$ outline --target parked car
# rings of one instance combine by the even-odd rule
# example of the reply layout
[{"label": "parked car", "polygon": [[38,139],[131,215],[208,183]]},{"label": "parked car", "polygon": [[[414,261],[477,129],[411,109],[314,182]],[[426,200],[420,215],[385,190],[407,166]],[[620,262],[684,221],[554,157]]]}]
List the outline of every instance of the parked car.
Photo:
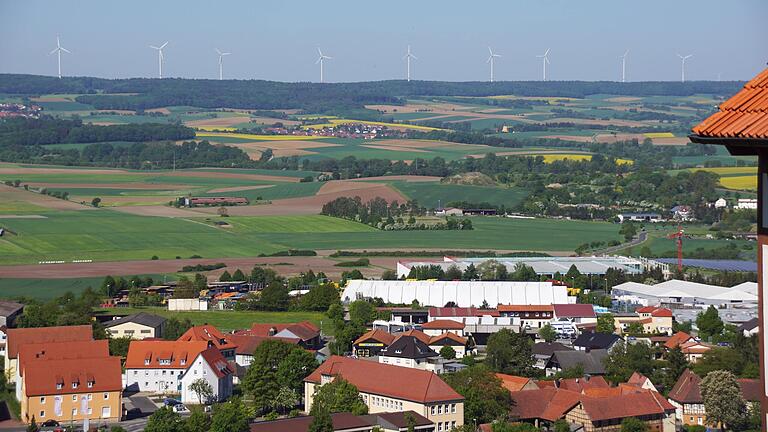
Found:
[{"label": "parked car", "polygon": [[40,425],[43,427],[56,427],[60,425],[58,421],[51,419],[45,421]]},{"label": "parked car", "polygon": [[165,406],[169,406],[171,407],[182,404],[181,403],[181,402],[175,399],[171,398],[165,398],[163,402]]},{"label": "parked car", "polygon": [[173,411],[179,413],[189,412],[189,411],[185,405],[181,404],[177,404],[172,407]]}]

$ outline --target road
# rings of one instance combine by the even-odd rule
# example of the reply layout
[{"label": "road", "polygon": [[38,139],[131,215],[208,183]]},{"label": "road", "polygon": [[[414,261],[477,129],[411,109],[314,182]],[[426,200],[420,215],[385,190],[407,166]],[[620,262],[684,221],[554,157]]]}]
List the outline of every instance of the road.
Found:
[{"label": "road", "polygon": [[629,242],[625,243],[615,246],[604,249],[600,251],[596,252],[596,254],[600,254],[607,255],[615,253],[617,251],[631,247],[637,246],[643,243],[647,240],[648,236],[647,231],[640,231],[637,237]]}]

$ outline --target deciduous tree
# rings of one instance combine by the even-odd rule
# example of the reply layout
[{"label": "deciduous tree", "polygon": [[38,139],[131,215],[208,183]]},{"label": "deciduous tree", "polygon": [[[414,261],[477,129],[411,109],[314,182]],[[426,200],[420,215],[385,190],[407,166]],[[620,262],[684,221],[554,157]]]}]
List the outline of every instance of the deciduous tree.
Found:
[{"label": "deciduous tree", "polygon": [[513,403],[509,391],[504,388],[501,382],[492,371],[482,365],[475,365],[464,369],[456,373],[448,374],[443,377],[446,383],[465,398],[464,405],[464,419],[476,419],[477,423],[488,423],[494,420],[507,418],[509,410]]},{"label": "deciduous tree", "polygon": [[746,404],[743,398],[739,384],[735,377],[731,372],[725,371],[713,371],[703,378],[700,385],[702,398],[707,415],[707,422],[714,427],[719,427],[721,423],[726,429],[733,429],[744,424],[747,420],[747,415]]},{"label": "deciduous tree", "polygon": [[368,408],[359,393],[357,387],[340,377],[336,377],[334,380],[319,387],[316,392],[313,399],[313,404],[310,415],[314,415],[326,409],[329,413],[346,412],[350,412],[356,415],[368,414]]},{"label": "deciduous tree", "polygon": [[491,335],[488,339],[486,364],[495,371],[509,374],[525,376],[530,373],[533,364],[533,360],[530,340],[523,335],[513,332],[508,329],[503,329]]}]

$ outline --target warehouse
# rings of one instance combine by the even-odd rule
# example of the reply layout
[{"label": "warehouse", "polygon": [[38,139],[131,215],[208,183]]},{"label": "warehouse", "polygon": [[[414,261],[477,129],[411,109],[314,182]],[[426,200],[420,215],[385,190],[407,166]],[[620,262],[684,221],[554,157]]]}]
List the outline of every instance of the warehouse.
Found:
[{"label": "warehouse", "polygon": [[726,307],[757,307],[757,284],[753,282],[747,282],[731,287],[725,287],[672,279],[655,285],[649,285],[633,282],[628,282],[614,286],[612,290],[612,296],[614,301],[625,304],[634,304],[646,306],[654,306],[661,305],[674,309],[704,307],[711,305]]},{"label": "warehouse", "polygon": [[495,306],[499,304],[512,305],[544,305],[574,303],[576,299],[568,298],[566,286],[555,286],[548,282],[515,282],[503,281],[499,282],[481,281],[396,281],[374,280],[350,280],[342,293],[342,299],[345,303],[364,298],[380,298],[387,304],[411,304],[415,299],[423,306],[442,306],[452,303],[460,307],[480,306],[484,304]]},{"label": "warehouse", "polygon": [[667,265],[648,260],[619,256],[607,256],[605,257],[493,257],[463,258],[445,257],[441,260],[429,261],[402,261],[397,263],[397,274],[399,278],[407,278],[413,267],[435,265],[439,266],[445,271],[452,266],[456,266],[459,270],[463,271],[471,264],[477,267],[485,262],[493,260],[505,265],[509,273],[513,272],[517,264],[522,263],[532,267],[537,274],[552,277],[555,273],[566,274],[571,266],[576,266],[580,273],[586,275],[599,276],[603,275],[611,268],[621,270],[628,274],[637,274],[642,273],[643,269],[655,266],[667,267]]}]

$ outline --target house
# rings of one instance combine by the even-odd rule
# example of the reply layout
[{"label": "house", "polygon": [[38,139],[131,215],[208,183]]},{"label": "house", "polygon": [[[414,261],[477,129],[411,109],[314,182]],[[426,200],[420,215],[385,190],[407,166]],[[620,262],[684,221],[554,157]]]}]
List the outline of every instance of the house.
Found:
[{"label": "house", "polygon": [[527,330],[535,330],[540,328],[547,324],[553,319],[554,309],[552,305],[498,305],[497,308],[501,317],[519,317],[521,327]]},{"label": "house", "polygon": [[465,355],[475,353],[474,346],[468,338],[462,337],[452,332],[448,332],[437,336],[432,336],[428,344],[431,349],[439,353],[444,346],[450,346],[454,351],[457,359],[462,359]]},{"label": "house", "polygon": [[511,392],[515,392],[525,390],[535,390],[540,388],[532,378],[524,377],[517,376],[499,373],[495,373],[495,375],[501,382],[503,387]]},{"label": "house", "polygon": [[726,208],[728,204],[726,200],[724,200],[726,199],[721,197],[714,202],[713,207],[716,208]]},{"label": "house", "polygon": [[636,312],[641,319],[641,323],[645,333],[664,333],[671,335],[673,331],[673,314],[670,309],[666,308],[651,306],[647,306],[636,309]]},{"label": "house", "polygon": [[35,359],[25,362],[23,376],[20,383],[22,397],[19,402],[21,407],[21,419],[26,422],[34,420],[39,424],[47,420],[55,420],[61,422],[79,422],[85,419],[114,422],[119,421],[122,415],[122,397],[121,358],[108,357],[52,360],[48,359]]},{"label": "house", "polygon": [[682,343],[679,347],[689,363],[695,363],[704,356],[705,353],[711,350],[714,346],[707,344],[703,343],[697,340]]},{"label": "house", "polygon": [[239,366],[247,368],[253,360],[253,356],[254,352],[263,341],[276,339],[291,344],[298,344],[298,339],[290,339],[274,338],[240,334],[227,334],[227,339],[236,345],[235,352],[235,363]]},{"label": "house", "polygon": [[758,207],[758,201],[757,199],[749,198],[740,198],[737,200],[737,204],[733,207],[736,209],[749,209],[756,210]]},{"label": "house", "polygon": [[125,363],[126,389],[154,393],[170,393],[181,394],[180,377],[187,369],[202,351],[208,350],[208,343],[204,341],[165,341],[154,340],[150,341],[131,341]]},{"label": "house", "polygon": [[[412,411],[394,412],[356,416],[350,413],[338,413],[330,414],[334,432],[370,432],[375,428],[382,432],[409,432],[412,425],[414,432],[436,432],[436,425],[431,420]],[[314,418],[313,416],[303,416],[251,424],[250,432],[307,432]]]},{"label": "house", "polygon": [[[25,344],[20,347],[17,358],[17,365],[14,378],[14,382],[18,383],[22,382],[25,366],[29,361],[46,360],[69,360],[110,357],[108,340],[89,340],[88,341],[58,342]],[[16,385],[16,400],[21,400],[23,395],[21,385]]]},{"label": "house", "polygon": [[690,206],[684,205],[679,205],[673,207],[670,212],[675,220],[682,221],[689,221],[695,219],[693,210]]},{"label": "house", "polygon": [[759,322],[758,318],[753,318],[739,325],[738,330],[746,337],[750,337],[759,333]]},{"label": "house", "polygon": [[105,329],[113,338],[118,337],[128,337],[133,339],[156,338],[161,338],[163,329],[166,319],[157,315],[142,312],[115,319],[104,324]]},{"label": "house", "polygon": [[184,206],[190,207],[201,206],[225,206],[246,205],[250,202],[246,198],[240,197],[184,197],[183,200]]},{"label": "house", "polygon": [[658,391],[654,384],[649,378],[642,374],[638,372],[634,372],[628,380],[626,385],[634,386],[642,389],[649,390]]},{"label": "house", "polygon": [[464,398],[450,387],[437,375],[429,371],[407,368],[338,356],[332,356],[305,379],[304,406],[308,413],[311,409],[316,388],[331,381],[337,377],[341,377],[357,387],[364,402],[368,407],[370,413],[413,411],[435,423],[438,431],[450,430],[464,424]]},{"label": "house", "polygon": [[627,221],[634,222],[660,222],[663,220],[660,214],[656,213],[622,213],[617,216],[621,224]]},{"label": "house", "polygon": [[672,349],[681,345],[688,342],[695,341],[695,338],[689,334],[685,332],[680,331],[673,334],[664,344],[664,346],[667,350]]},{"label": "house", "polygon": [[623,340],[619,335],[594,332],[584,332],[575,339],[573,343],[573,348],[578,351],[586,351],[598,349],[610,351],[615,345],[619,341]]},{"label": "house", "polygon": [[67,326],[24,328],[7,329],[6,354],[5,353],[4,372],[10,382],[15,382],[18,354],[20,347],[25,344],[63,342],[88,341],[93,340],[93,331],[91,325],[80,325],[78,326]]},{"label": "house", "polygon": [[683,425],[706,425],[706,412],[704,406],[700,388],[701,378],[690,370],[686,369],[678,379],[670,392],[668,396],[669,402],[676,407],[676,416],[678,421]]},{"label": "house", "polygon": [[379,363],[388,364],[410,368],[414,368],[428,370],[437,373],[443,373],[442,366],[438,360],[439,355],[424,342],[413,336],[400,336],[387,347],[379,352]]},{"label": "house", "polygon": [[583,369],[583,373],[591,375],[606,375],[606,370],[603,361],[608,355],[608,351],[603,349],[595,349],[588,351],[555,351],[545,368],[546,375],[551,376],[559,372],[580,367]]},{"label": "house", "polygon": [[208,343],[208,347],[213,347],[220,351],[223,356],[228,360],[235,361],[236,344],[226,335],[222,333],[216,328],[210,325],[202,325],[189,328],[185,333],[180,336],[177,340],[182,342],[191,341],[204,341]]},{"label": "house", "polygon": [[262,324],[254,323],[250,329],[236,333],[267,337],[276,337],[288,339],[297,339],[299,345],[306,349],[315,350],[322,348],[322,342],[319,328],[307,320],[299,323],[277,324]]},{"label": "house", "polygon": [[354,341],[352,346],[353,356],[360,357],[366,357],[377,356],[384,349],[394,342],[397,337],[381,329],[374,329],[364,334]]},{"label": "house", "polygon": [[572,391],[579,393],[586,394],[596,389],[606,389],[610,388],[610,384],[601,376],[592,376],[586,373],[585,376],[581,378],[572,378],[557,380],[555,383],[557,388]]},{"label": "house", "polygon": [[[205,404],[224,401],[232,395],[234,371],[219,349],[214,347],[210,347],[199,353],[188,368],[183,372],[180,378],[181,396],[182,402],[191,403]],[[210,386],[213,392],[210,398],[203,400],[193,391],[190,388],[191,384],[201,379],[205,380]]]},{"label": "house", "polygon": [[414,309],[410,307],[378,307],[376,311],[389,311],[391,314],[391,320],[395,322],[407,324],[422,324],[428,321],[429,314],[427,309]]},{"label": "house", "polygon": [[465,323],[447,319],[435,319],[435,320],[427,322],[421,325],[421,330],[426,334],[430,336],[438,336],[445,333],[450,332],[463,337],[464,335]]},{"label": "house", "polygon": [[555,351],[573,351],[573,348],[569,347],[557,342],[547,343],[549,342],[541,342],[533,344],[532,348],[532,354],[535,362],[534,366],[540,369],[545,369]]},{"label": "house", "polygon": [[16,319],[23,311],[24,305],[19,303],[8,301],[4,301],[0,300],[0,326],[10,327],[14,327]]},{"label": "house", "polygon": [[463,216],[464,214],[464,210],[457,208],[447,207],[449,208],[445,208],[438,210],[435,211],[435,215],[438,216]]},{"label": "house", "polygon": [[543,388],[538,390],[512,392],[513,405],[511,414],[523,421],[531,422],[537,427],[551,425],[558,420],[564,419],[572,425],[576,425],[586,432],[608,432],[619,431],[621,423],[625,418],[632,417],[640,418],[648,424],[650,432],[675,432],[674,416],[675,408],[658,393],[646,390],[621,393],[617,392],[609,392],[604,395],[592,396],[575,391],[559,388]]},{"label": "house", "polygon": [[0,326],[0,354],[4,359],[6,354],[7,334],[7,327],[3,325],[4,326]]},{"label": "house", "polygon": [[578,324],[597,324],[597,317],[592,304],[554,304],[553,307],[554,319],[559,320],[566,319]]}]

